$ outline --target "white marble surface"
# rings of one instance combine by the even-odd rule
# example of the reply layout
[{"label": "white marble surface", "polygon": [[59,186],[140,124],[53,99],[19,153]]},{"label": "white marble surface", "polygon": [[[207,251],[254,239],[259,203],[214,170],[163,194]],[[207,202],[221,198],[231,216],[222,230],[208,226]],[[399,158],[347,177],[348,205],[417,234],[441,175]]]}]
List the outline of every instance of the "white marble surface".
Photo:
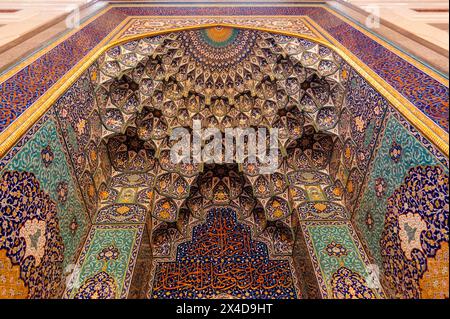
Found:
[{"label": "white marble surface", "polygon": [[[448,9],[449,5],[447,0],[339,0],[343,2],[347,2],[354,6],[378,16],[394,25],[415,35],[447,51],[449,47],[448,33],[445,29],[449,19]],[[54,22],[62,19],[75,9],[85,6],[96,0],[0,0],[0,52],[4,49],[9,48],[49,26]],[[265,2],[269,5],[287,1],[298,2],[298,0],[254,0],[260,2]],[[73,13],[71,18],[67,19],[68,28],[73,28]],[[231,2],[251,2],[251,0],[224,0]],[[98,1],[95,6],[105,6],[106,2]],[[447,12],[432,11],[434,9],[447,9]],[[413,9],[429,9],[425,12],[419,12]],[[15,12],[1,12],[1,10],[12,10],[19,10]],[[223,0],[209,0],[211,4]],[[204,0],[189,0],[195,2]],[[332,6],[333,1],[329,1]],[[307,0],[310,2],[315,0]]]},{"label": "white marble surface", "polygon": [[[59,19],[63,18],[75,10],[94,1],[92,0],[26,0],[17,0],[13,1],[9,0],[0,0],[0,48],[3,46],[20,39],[28,35],[33,34],[33,31],[46,26]],[[74,26],[73,19],[68,19],[68,27]],[[2,10],[18,10],[15,12],[2,12]]]},{"label": "white marble surface", "polygon": [[378,16],[392,24],[409,32],[448,51],[449,49],[448,29],[449,19],[449,4],[448,0],[342,0],[342,2],[347,2],[375,16]]}]

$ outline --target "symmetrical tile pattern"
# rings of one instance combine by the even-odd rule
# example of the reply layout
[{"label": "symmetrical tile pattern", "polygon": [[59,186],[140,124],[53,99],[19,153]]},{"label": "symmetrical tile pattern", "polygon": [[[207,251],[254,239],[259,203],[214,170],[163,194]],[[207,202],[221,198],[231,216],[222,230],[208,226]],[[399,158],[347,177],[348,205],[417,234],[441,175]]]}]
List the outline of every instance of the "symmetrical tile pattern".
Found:
[{"label": "symmetrical tile pattern", "polygon": [[[381,270],[390,289],[395,297],[405,298],[436,297],[448,296],[448,290],[435,290],[435,288],[424,288],[431,282],[442,282],[442,278],[448,278],[448,274],[441,274],[436,269],[445,269],[449,266],[445,256],[445,248],[448,243],[448,158],[443,157],[407,123],[396,113],[392,112],[387,119],[385,128],[374,158],[354,217],[355,223],[375,262]],[[436,256],[440,257],[439,261],[435,261]]]},{"label": "symmetrical tile pattern", "polygon": [[127,297],[132,277],[133,268],[135,263],[143,231],[143,225],[94,225],[91,230],[79,259],[77,266],[77,276],[73,278],[72,285],[68,287],[65,293],[65,297],[81,299],[115,299]]},{"label": "symmetrical tile pattern", "polygon": [[2,232],[0,248],[6,250],[5,258],[11,258],[12,265],[20,265],[21,276],[28,288],[28,297],[41,298],[60,297],[62,293],[65,269],[76,259],[89,227],[89,218],[80,194],[77,182],[72,173],[72,166],[57,128],[56,119],[52,116],[47,116],[39,122],[1,162],[0,194],[1,212],[0,217]]},{"label": "symmetrical tile pattern", "polygon": [[394,53],[327,10],[321,7],[282,7],[266,8],[262,7],[182,8],[169,8],[143,7],[123,8],[117,7],[109,10],[63,42],[28,66],[6,79],[0,85],[0,90],[2,97],[2,115],[0,125],[0,132],[8,126],[33,103],[64,74],[80,60],[127,16],[164,15],[168,16],[175,15],[191,16],[200,15],[250,15],[276,15],[308,16],[377,73],[398,91],[444,129],[448,131],[448,105],[449,93],[448,88]]},{"label": "symmetrical tile pattern", "polygon": [[192,299],[197,298],[292,299],[300,296],[300,292],[296,291],[292,270],[288,260],[270,260],[267,246],[252,239],[249,227],[239,223],[235,212],[231,209],[220,208],[210,210],[207,215],[205,223],[194,228],[192,241],[178,245],[176,261],[172,262],[157,261],[150,297],[159,299],[180,298]]},{"label": "symmetrical tile pattern", "polygon": [[379,288],[371,287],[367,279],[370,274],[369,262],[352,226],[349,222],[305,222],[302,226],[315,269],[321,291],[324,298],[350,299],[375,299],[383,297],[383,291]]},{"label": "symmetrical tile pattern", "polygon": [[[317,294],[324,298],[413,298],[448,297],[448,160],[408,124],[368,82],[332,50],[313,41],[249,30],[220,27],[174,33],[132,41],[105,52],[59,99],[53,107],[0,161],[0,201],[1,205],[0,272],[9,279],[8,290],[0,290],[0,297],[58,297],[77,298],[127,298],[142,236],[146,236],[155,259],[148,297],[163,298],[237,297],[242,298],[301,298],[303,294],[294,269],[316,274]],[[229,8],[194,8],[116,7],[103,14],[32,63],[1,82],[0,132],[4,130],[126,17],[134,15],[275,15],[308,16],[444,129],[448,131],[448,88],[322,7]],[[168,158],[167,130],[178,126],[191,127],[193,118],[217,128],[259,126],[280,128],[282,150],[277,174],[259,175],[256,165],[173,165]],[[301,235],[307,262],[294,268],[296,237]],[[146,19],[134,21],[122,36],[146,31]],[[200,261],[203,281],[192,290],[190,275]],[[313,38],[318,35],[302,20],[292,27]],[[257,26],[275,27],[277,16],[266,23],[254,18]],[[263,281],[244,280],[247,273],[257,273]],[[72,280],[65,288],[66,270],[72,271]],[[88,231],[90,219],[93,224],[82,249],[81,244]],[[172,274],[183,280],[170,281]],[[212,244],[210,252],[201,250]],[[238,268],[242,259],[246,268]]]},{"label": "symmetrical tile pattern", "polygon": [[236,25],[254,28],[272,29],[281,31],[292,32],[309,37],[322,38],[302,17],[272,17],[268,19],[264,17],[219,17],[213,17],[188,16],[180,18],[170,17],[155,17],[149,18],[133,18],[124,29],[119,32],[121,39],[133,36],[141,35],[146,33],[171,29],[204,25],[219,24],[232,25]]}]

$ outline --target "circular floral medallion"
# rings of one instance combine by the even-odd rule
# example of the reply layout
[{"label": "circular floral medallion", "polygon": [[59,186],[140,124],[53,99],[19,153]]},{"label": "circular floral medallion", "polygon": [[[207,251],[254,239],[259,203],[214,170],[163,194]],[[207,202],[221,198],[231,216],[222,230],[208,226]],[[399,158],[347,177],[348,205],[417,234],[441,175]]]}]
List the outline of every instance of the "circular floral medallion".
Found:
[{"label": "circular floral medallion", "polygon": [[251,51],[256,41],[256,32],[249,30],[244,30],[226,27],[214,27],[205,29],[185,32],[181,38],[184,46],[187,52],[191,53],[194,59],[203,64],[213,68],[229,68],[241,62]]},{"label": "circular floral medallion", "polygon": [[107,262],[108,261],[113,260],[117,260],[120,254],[119,249],[114,245],[110,245],[110,246],[103,248],[99,253],[97,257],[99,260]]}]

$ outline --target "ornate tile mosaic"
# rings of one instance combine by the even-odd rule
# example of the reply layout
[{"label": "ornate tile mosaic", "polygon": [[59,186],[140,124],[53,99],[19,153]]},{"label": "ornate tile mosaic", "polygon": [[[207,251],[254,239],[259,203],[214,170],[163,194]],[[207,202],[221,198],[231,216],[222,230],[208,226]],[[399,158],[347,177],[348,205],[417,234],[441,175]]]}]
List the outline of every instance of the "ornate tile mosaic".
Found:
[{"label": "ornate tile mosaic", "polygon": [[[0,297],[61,297],[68,269],[72,280],[65,291],[66,298],[127,298],[133,275],[145,223],[151,228],[144,247],[153,278],[139,288],[153,298],[303,298],[302,294],[326,298],[448,298],[448,160],[396,112],[383,96],[335,51],[314,41],[254,30],[225,27],[212,27],[199,30],[186,30],[122,43],[101,55],[57,101],[53,107],[0,161],[0,271],[10,279],[7,289],[0,287]],[[105,11],[24,68],[1,79],[0,133],[101,42],[106,43],[114,28],[131,16],[137,16],[116,37],[122,37],[184,24],[225,22],[301,33],[312,38],[332,37],[338,46],[346,48],[442,128],[448,131],[448,88],[356,27],[323,7],[195,7],[116,7]],[[281,149],[277,173],[258,174],[262,164],[222,165],[173,164],[170,160],[168,133],[177,126],[191,127],[194,119],[219,128],[258,126],[279,128]],[[94,221],[77,263],[73,265],[88,230],[90,218]],[[140,272],[150,274],[143,259],[140,255]]]},{"label": "ornate tile mosaic", "polygon": [[62,133],[69,151],[70,156],[75,168],[76,175],[80,184],[83,196],[88,207],[90,215],[93,216],[97,208],[98,196],[98,191],[100,184],[106,180],[111,173],[109,161],[105,149],[100,142],[101,126],[98,115],[95,110],[95,101],[93,89],[90,84],[89,72],[86,72],[64,95],[59,98],[54,107]]},{"label": "ornate tile mosaic", "polygon": [[0,124],[0,132],[7,127],[63,75],[68,71],[114,29],[125,17],[134,15],[143,16],[150,15],[169,16],[173,15],[184,16],[218,15],[222,16],[245,15],[267,15],[308,16],[377,73],[398,91],[443,128],[448,131],[448,105],[449,93],[448,88],[377,42],[323,7],[278,7],[270,8],[258,7],[184,8],[162,7],[139,7],[125,8],[115,7],[93,20],[80,30],[29,65],[10,77],[0,84],[0,90],[2,97],[2,116]]},{"label": "ornate tile mosaic", "polygon": [[41,120],[1,162],[1,182],[0,201],[2,209],[0,216],[1,224],[3,229],[0,244],[0,249],[6,249],[6,256],[11,258],[13,265],[20,264],[21,276],[29,290],[29,297],[38,298],[58,297],[62,294],[63,281],[62,277],[67,266],[76,259],[88,230],[89,222],[85,207],[79,192],[77,183],[72,174],[70,160],[65,152],[62,140],[57,130],[56,122],[53,116],[48,116]]},{"label": "ornate tile mosaic", "polygon": [[127,24],[119,33],[119,38],[125,38],[130,36],[143,34],[151,32],[176,28],[191,27],[195,25],[204,25],[219,24],[236,25],[256,28],[273,29],[297,33],[308,37],[321,38],[320,34],[316,31],[301,17],[281,17],[267,19],[266,17],[187,17],[181,18],[159,17],[155,17],[149,18],[133,18]]},{"label": "ornate tile mosaic", "polygon": [[172,262],[157,261],[150,297],[160,299],[183,298],[189,299],[198,298],[233,298],[254,299],[291,299],[300,297],[301,293],[296,291],[295,284],[296,278],[292,277],[291,264],[286,260],[269,260],[268,246],[252,239],[249,227],[238,223],[235,212],[229,209],[217,208],[209,212],[205,223],[197,226],[193,230],[192,241],[178,245],[176,260]]},{"label": "ornate tile mosaic", "polygon": [[405,176],[410,169],[414,167],[424,165],[441,166],[442,164],[427,148],[422,145],[420,141],[409,132],[395,116],[391,115],[387,120],[386,128],[372,164],[372,167],[368,174],[368,179],[355,214],[355,220],[356,224],[366,240],[377,263],[381,265],[380,246],[381,233],[384,225],[384,217],[386,213],[387,201],[396,188],[401,185]]},{"label": "ornate tile mosaic", "polygon": [[374,299],[383,298],[384,296],[381,286],[375,286],[369,279],[371,272],[368,259],[356,235],[350,222],[306,222],[301,224],[315,270],[323,298],[348,299]]},{"label": "ornate tile mosaic", "polygon": [[75,275],[72,279],[72,285],[69,285],[64,295],[66,298],[85,299],[115,299],[127,297],[132,277],[135,262],[143,233],[144,225],[93,225],[91,229],[83,250],[77,263]]},{"label": "ornate tile mosaic", "polygon": [[146,222],[147,208],[143,206],[135,204],[114,204],[105,207],[99,210],[96,216],[95,221],[97,223],[140,223],[142,224]]},{"label": "ornate tile mosaic", "polygon": [[27,137],[28,140],[14,156],[3,168],[1,172],[14,171],[30,172],[35,175],[41,186],[42,190],[49,194],[50,198],[55,202],[57,210],[57,216],[59,220],[59,225],[64,244],[65,265],[71,262],[85,237],[89,226],[89,221],[84,204],[80,196],[79,190],[76,181],[72,175],[72,169],[67,155],[62,144],[60,135],[57,131],[56,122],[54,118],[50,116],[49,120],[41,124],[39,130],[30,137]]},{"label": "ornate tile mosaic", "polygon": [[[420,287],[420,281],[436,269],[431,269],[427,272],[428,259],[433,265],[440,264],[441,269],[448,268],[448,258],[441,257],[440,262],[432,262],[433,257],[444,254],[438,249],[448,244],[448,160],[437,151],[397,114],[391,113],[387,120],[383,136],[368,174],[368,178],[354,217],[356,226],[368,248],[374,260],[382,270],[393,296],[403,298],[419,298],[421,294],[428,295],[429,291]],[[448,290],[435,295],[437,296],[448,295]]]}]

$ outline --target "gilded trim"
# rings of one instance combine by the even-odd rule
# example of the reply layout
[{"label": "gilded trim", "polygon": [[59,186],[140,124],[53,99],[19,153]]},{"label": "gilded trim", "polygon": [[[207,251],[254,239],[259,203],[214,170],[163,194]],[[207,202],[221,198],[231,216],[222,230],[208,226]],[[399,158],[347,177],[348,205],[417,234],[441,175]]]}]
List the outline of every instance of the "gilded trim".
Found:
[{"label": "gilded trim", "polygon": [[21,70],[27,66],[31,64],[63,42],[95,20],[99,17],[104,14],[111,9],[111,7],[107,7],[102,10],[87,20],[77,28],[72,30],[60,38],[50,44],[45,48],[36,53],[4,73],[0,75],[0,83],[4,82],[16,73],[17,73]]},{"label": "gilded trim", "polygon": [[[290,4],[283,4],[271,3],[266,5],[262,4],[258,4],[257,7],[317,7],[325,9],[332,14],[370,38],[376,42],[394,53],[423,72],[432,77],[436,80],[448,87],[449,85],[449,80],[412,57],[404,53],[375,35],[369,32],[327,5],[323,3],[297,4],[294,3]],[[196,5],[192,3],[184,5],[180,4],[173,5],[169,4],[150,4],[146,3],[138,4],[120,4],[110,3],[111,7],[119,8],[128,7],[195,7]],[[202,7],[255,7],[255,5],[247,4],[241,4],[237,3],[235,4],[201,4]],[[272,15],[268,17],[281,17],[283,16]]]},{"label": "gilded trim", "polygon": [[[202,19],[239,19],[248,18],[248,16],[236,15],[231,16],[183,16],[165,16],[151,17],[151,19],[180,19],[184,18],[195,19],[195,18]],[[204,24],[200,24],[204,26],[207,25],[212,25],[214,26],[219,24],[222,26],[234,26],[237,28],[244,29],[257,30],[265,32],[269,32],[277,34],[283,34],[287,35],[288,31],[276,30],[268,28],[259,27],[253,26],[244,26],[237,24],[233,24],[221,22],[220,23]],[[149,16],[128,16],[125,20],[128,22],[127,25],[114,36],[113,40],[119,40],[126,39],[133,36],[126,36],[122,38],[122,36],[128,29],[135,20],[144,19],[149,19]],[[301,15],[299,16],[295,16],[295,18],[304,23],[317,38],[312,38],[315,42],[318,38],[326,42],[330,42],[309,22],[308,16]],[[196,26],[186,26],[179,28],[170,28],[163,30],[153,31],[156,32],[164,32],[169,29],[177,31],[190,30],[199,28],[197,24]],[[266,18],[269,16],[253,15],[252,14],[251,18]],[[280,18],[293,18],[293,16],[274,16],[269,17]],[[296,37],[307,37],[307,35],[296,33]],[[149,34],[147,33],[141,33],[144,34]]]},{"label": "gilded trim", "polygon": [[420,110],[371,69],[360,60],[316,23],[307,16],[307,20],[322,33],[329,37],[334,46],[340,50],[336,51],[354,68],[379,92],[413,125],[417,129],[443,152],[447,156],[449,156],[449,134],[432,120],[429,118]]},{"label": "gilded trim", "polygon": [[362,33],[395,54],[417,68],[421,71],[448,87],[449,85],[449,80],[412,57],[404,53],[392,45],[381,39],[377,36],[363,28],[346,17],[340,14],[334,10],[326,6],[322,7],[334,15]]},{"label": "gilded trim", "polygon": [[[301,16],[318,30],[329,37],[334,44],[329,43],[321,38],[319,39],[295,33],[263,28],[224,23],[205,24],[188,27],[168,29],[131,36],[112,41],[111,40],[131,19],[130,17],[124,20],[88,54],[68,72],[51,88],[45,93],[29,108],[23,113],[4,131],[0,135],[0,157],[3,157],[6,153],[22,136],[58,99],[99,56],[109,49],[123,43],[142,38],[180,31],[222,26],[256,30],[303,38],[319,43],[334,50],[350,65],[357,71],[379,92],[411,123],[426,137],[442,151],[444,155],[449,156],[449,134],[441,128],[369,68],[310,18]],[[4,81],[17,71],[40,57],[76,32],[78,30],[74,30],[47,48],[0,77],[0,82]],[[95,19],[117,5],[111,5],[84,23],[83,27]],[[325,7],[329,11],[336,15],[333,11]],[[427,72],[433,72],[427,68]]]},{"label": "gilded trim", "polygon": [[283,31],[267,28],[248,26],[243,26],[238,24],[228,23],[213,23],[209,24],[202,24],[193,26],[189,26],[180,28],[172,28],[151,32],[133,35],[119,38],[108,44],[108,49],[115,46],[120,45],[124,43],[148,37],[155,36],[168,33],[185,31],[188,30],[194,30],[206,28],[219,27],[224,27],[237,28],[247,30],[253,30],[295,37],[302,38],[325,45],[333,49],[333,46],[321,36],[318,38],[292,32]]},{"label": "gilded trim", "polygon": [[32,105],[27,109],[9,126],[2,132],[0,134],[0,158],[4,156],[7,152],[28,130],[42,115],[46,113],[49,109],[57,100],[81,75],[108,47],[107,44],[115,33],[124,26],[123,21],[106,37],[79,62],[69,71],[62,77],[48,90]]}]

